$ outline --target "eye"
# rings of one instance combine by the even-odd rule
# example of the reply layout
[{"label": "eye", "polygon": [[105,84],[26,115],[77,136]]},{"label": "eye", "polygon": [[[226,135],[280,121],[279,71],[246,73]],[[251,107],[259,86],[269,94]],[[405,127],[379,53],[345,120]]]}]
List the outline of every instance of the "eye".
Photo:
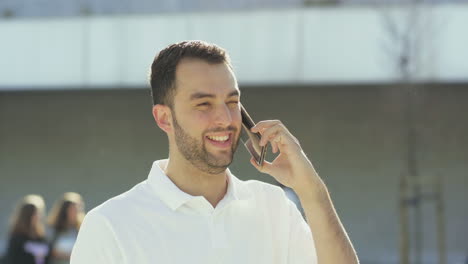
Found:
[{"label": "eye", "polygon": [[195,106],[208,106],[211,104],[208,102],[202,102],[204,103],[200,103]]},{"label": "eye", "polygon": [[229,101],[228,104],[233,104],[237,105],[239,102],[240,101],[235,100],[237,101]]}]

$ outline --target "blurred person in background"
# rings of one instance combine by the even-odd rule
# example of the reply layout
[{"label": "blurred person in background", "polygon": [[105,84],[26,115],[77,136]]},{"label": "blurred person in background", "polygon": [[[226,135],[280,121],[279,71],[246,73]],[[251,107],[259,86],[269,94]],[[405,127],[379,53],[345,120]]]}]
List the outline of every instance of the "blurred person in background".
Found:
[{"label": "blurred person in background", "polygon": [[6,263],[11,264],[48,264],[50,249],[45,237],[44,225],[42,221],[44,215],[45,205],[43,198],[38,195],[28,195],[19,201],[11,220],[11,227],[9,240],[7,248],[6,259]]},{"label": "blurred person in background", "polygon": [[56,201],[49,214],[48,221],[49,226],[51,229],[51,251],[50,264],[64,264],[69,263],[70,257],[74,243],[75,243],[80,226],[84,217],[84,205],[83,200],[80,194],[73,192],[67,192],[57,201]]},{"label": "blurred person in background", "polygon": [[228,54],[225,50],[215,45],[201,41],[185,41],[170,45],[158,54],[152,64],[150,77],[153,99],[152,112],[157,125],[166,133],[169,143],[169,158],[154,162],[147,179],[130,190],[101,204],[86,215],[71,256],[71,264],[134,263],[142,264],[157,263],[274,263],[278,264],[321,263],[357,264],[358,260],[352,245],[337,215],[326,187],[302,149],[298,141],[278,119],[258,122],[251,130],[262,135],[260,145],[264,146],[269,143],[278,155],[272,162],[265,162],[259,167],[252,158],[250,162],[256,169],[273,177],[279,182],[293,189],[299,197],[307,218],[307,223],[296,207],[279,187],[253,180],[242,181],[232,174],[228,168],[236,151],[241,130],[241,116],[240,93]]}]

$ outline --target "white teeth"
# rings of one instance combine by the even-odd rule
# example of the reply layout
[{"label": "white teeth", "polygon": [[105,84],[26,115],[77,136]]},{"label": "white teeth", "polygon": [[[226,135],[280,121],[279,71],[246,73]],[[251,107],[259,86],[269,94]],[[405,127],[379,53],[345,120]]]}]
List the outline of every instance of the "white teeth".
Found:
[{"label": "white teeth", "polygon": [[208,136],[209,139],[216,141],[221,141],[219,142],[225,141],[229,139],[229,136]]}]

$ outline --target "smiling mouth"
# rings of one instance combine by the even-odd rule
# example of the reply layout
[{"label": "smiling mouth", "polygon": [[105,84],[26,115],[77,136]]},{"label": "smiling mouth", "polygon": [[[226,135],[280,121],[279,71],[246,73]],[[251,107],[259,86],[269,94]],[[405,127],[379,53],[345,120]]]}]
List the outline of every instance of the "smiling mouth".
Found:
[{"label": "smiling mouth", "polygon": [[230,136],[231,135],[227,135],[225,136],[207,136],[207,138],[213,141],[220,142],[225,142],[229,140]]}]

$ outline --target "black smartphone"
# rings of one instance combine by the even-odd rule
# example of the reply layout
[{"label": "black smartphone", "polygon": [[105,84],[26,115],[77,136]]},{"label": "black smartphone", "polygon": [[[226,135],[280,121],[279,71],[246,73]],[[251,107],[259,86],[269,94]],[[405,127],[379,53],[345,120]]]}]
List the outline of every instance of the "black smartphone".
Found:
[{"label": "black smartphone", "polygon": [[242,127],[241,135],[240,137],[244,145],[255,160],[258,165],[262,167],[266,154],[267,146],[261,146],[259,145],[261,137],[260,133],[254,133],[250,130],[255,124],[253,120],[241,104]]}]

